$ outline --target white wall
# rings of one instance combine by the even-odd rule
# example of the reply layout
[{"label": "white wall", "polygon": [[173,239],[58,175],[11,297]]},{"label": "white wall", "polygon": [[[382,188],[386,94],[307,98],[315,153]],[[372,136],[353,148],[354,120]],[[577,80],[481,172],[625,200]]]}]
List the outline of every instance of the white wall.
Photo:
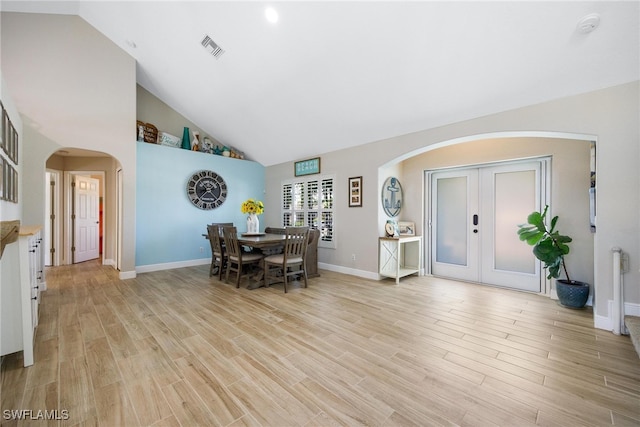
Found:
[{"label": "white wall", "polygon": [[[640,208],[640,161],[639,81],[627,84],[514,110],[371,143],[321,155],[323,171],[334,171],[338,183],[337,204],[337,219],[340,223],[338,249],[319,251],[319,262],[349,268],[351,248],[342,243],[358,241],[359,270],[371,273],[377,271],[377,238],[380,234],[379,213],[379,179],[378,168],[425,151],[425,147],[444,142],[479,135],[510,131],[535,132],[557,132],[595,136],[598,144],[597,170],[598,174],[597,191],[598,230],[594,237],[594,274],[596,326],[607,327],[606,322],[610,315],[608,307],[612,296],[612,280],[611,247],[618,246],[630,254],[630,271],[624,279],[628,286],[625,301],[640,304],[640,263],[640,222],[638,215]],[[265,202],[268,206],[280,206],[279,188],[281,180],[291,177],[293,169],[291,162],[266,168],[267,194]],[[364,187],[363,209],[347,208],[346,189],[348,177],[363,175]],[[279,222],[279,211],[266,211],[266,220],[272,223]]]},{"label": "white wall", "polygon": [[[16,102],[22,116],[25,129],[23,164],[31,172],[23,176],[22,186],[30,189],[30,196],[23,212],[25,222],[44,224],[45,161],[50,155],[63,147],[73,147],[108,153],[122,165],[124,179],[123,202],[122,257],[121,275],[135,274],[135,191],[136,169],[135,123],[136,117],[136,79],[135,60],[77,16],[11,13],[3,12],[1,24],[1,62],[3,75],[9,88],[21,96]],[[107,206],[115,204],[115,200],[107,200]]]}]

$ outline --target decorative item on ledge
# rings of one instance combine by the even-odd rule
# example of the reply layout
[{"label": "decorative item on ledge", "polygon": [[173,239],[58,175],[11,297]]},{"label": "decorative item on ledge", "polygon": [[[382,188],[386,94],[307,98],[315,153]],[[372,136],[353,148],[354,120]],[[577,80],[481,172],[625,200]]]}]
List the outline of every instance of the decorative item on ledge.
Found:
[{"label": "decorative item on ledge", "polygon": [[182,142],[181,138],[175,136],[165,132],[159,132],[158,139],[158,143],[159,145],[168,146],[176,148],[181,148],[181,142]]},{"label": "decorative item on ledge", "polygon": [[158,130],[154,125],[150,123],[145,123],[137,120],[137,129],[138,141],[143,141],[149,143],[156,143],[158,136]]},{"label": "decorative item on ledge", "polygon": [[189,133],[189,129],[188,127],[184,127],[182,141],[182,148],[184,149],[191,150],[190,137]]},{"label": "decorative item on ledge", "polygon": [[197,131],[192,131],[193,136],[193,140],[191,141],[190,148],[193,151],[198,151],[199,139],[199,132]]},{"label": "decorative item on ledge", "polygon": [[217,155],[244,160],[245,156],[243,152],[231,146],[225,146],[213,141],[207,136],[201,137],[199,131],[191,131],[189,127],[184,127],[182,138],[173,135],[167,132],[159,131],[154,125],[137,120],[137,141],[141,142],[156,143],[160,145]]}]

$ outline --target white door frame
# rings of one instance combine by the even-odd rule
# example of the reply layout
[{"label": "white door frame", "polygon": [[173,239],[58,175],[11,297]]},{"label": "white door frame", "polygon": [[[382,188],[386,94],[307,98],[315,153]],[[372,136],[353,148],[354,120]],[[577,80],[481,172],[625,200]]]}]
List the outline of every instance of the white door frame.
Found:
[{"label": "white door frame", "polygon": [[[64,259],[64,264],[72,264],[72,253],[71,249],[73,244],[72,237],[72,222],[71,218],[72,210],[72,185],[75,175],[88,176],[98,176],[100,180],[100,194],[102,194],[103,206],[103,218],[100,232],[105,236],[106,213],[105,175],[105,171],[64,171],[64,221],[65,226]],[[101,264],[104,263],[105,249],[105,240],[103,237],[100,260]]]},{"label": "white door frame", "polygon": [[[432,169],[424,171],[424,203],[425,203],[423,228],[424,232],[424,250],[425,274],[432,275],[432,261],[433,255],[432,246],[433,240],[432,225],[433,221],[432,217],[433,207],[431,194],[432,184],[432,179],[431,177],[434,172],[439,172],[451,170],[460,170],[474,168],[479,168],[519,163],[530,161],[539,161],[542,163],[541,172],[540,204],[543,206],[551,203],[551,169],[550,164],[552,160],[549,156],[536,156],[534,157],[510,159],[492,162],[482,163],[470,165],[456,166]],[[541,288],[540,293],[546,295],[550,295],[551,289],[551,281],[546,278],[546,274],[543,274],[540,261],[536,260],[539,265],[538,268],[541,272]]]},{"label": "white door frame", "polygon": [[[48,202],[45,207],[46,218],[45,219],[49,225],[47,228],[49,232],[45,234],[44,239],[45,265],[59,266],[64,253],[64,245],[62,228],[64,215],[63,210],[63,171],[52,169],[46,169],[45,180],[48,172],[51,178],[45,182],[45,186],[47,194],[46,198]],[[52,254],[51,249],[54,250]]]},{"label": "white door frame", "polygon": [[114,236],[115,236],[115,268],[119,271],[121,271],[122,237],[122,226],[123,218],[122,209],[123,203],[122,199],[123,191],[123,171],[121,167],[116,170],[116,195],[115,199],[116,203],[116,228]]}]

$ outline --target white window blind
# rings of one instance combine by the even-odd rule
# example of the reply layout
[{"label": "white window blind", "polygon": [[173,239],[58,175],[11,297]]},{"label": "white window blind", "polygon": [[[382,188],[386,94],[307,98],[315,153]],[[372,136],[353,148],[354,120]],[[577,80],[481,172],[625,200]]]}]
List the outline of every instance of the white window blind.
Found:
[{"label": "white window blind", "polygon": [[334,222],[335,218],[334,205],[334,177],[329,175],[319,176],[301,177],[283,182],[282,187],[282,226],[307,226],[320,230],[320,239],[318,244],[320,247],[335,248]]}]

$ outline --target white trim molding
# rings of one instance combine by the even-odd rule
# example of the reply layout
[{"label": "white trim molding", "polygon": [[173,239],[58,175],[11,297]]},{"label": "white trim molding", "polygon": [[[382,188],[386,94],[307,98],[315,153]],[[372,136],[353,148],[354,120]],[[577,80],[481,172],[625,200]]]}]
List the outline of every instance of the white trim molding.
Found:
[{"label": "white trim molding", "polygon": [[[612,315],[613,311],[614,300],[608,300],[608,311],[609,315],[607,316],[594,315],[594,327],[598,329],[613,331],[614,327],[614,323]],[[640,304],[634,303],[624,303],[624,315],[636,316],[640,316]]]},{"label": "white trim molding", "polygon": [[184,261],[174,262],[158,264],[153,264],[140,266],[136,266],[135,273],[144,273],[165,270],[203,265],[209,265],[211,262],[211,258],[203,258],[201,259],[190,260]]}]

